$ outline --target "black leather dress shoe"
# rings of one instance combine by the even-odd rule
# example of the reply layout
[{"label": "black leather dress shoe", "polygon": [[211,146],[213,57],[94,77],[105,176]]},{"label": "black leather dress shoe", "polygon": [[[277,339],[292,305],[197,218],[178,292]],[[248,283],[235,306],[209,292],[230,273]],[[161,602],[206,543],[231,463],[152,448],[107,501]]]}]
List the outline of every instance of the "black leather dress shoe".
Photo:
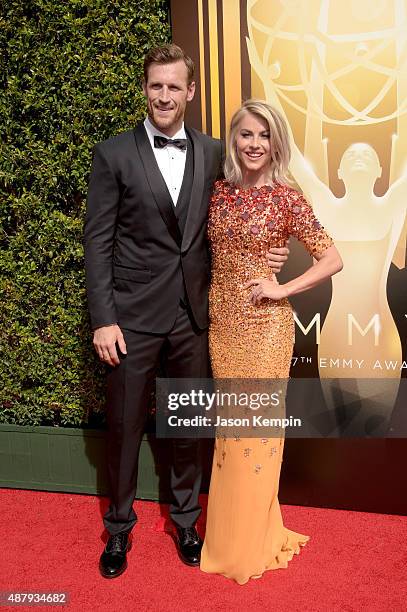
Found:
[{"label": "black leather dress shoe", "polygon": [[110,536],[105,548],[100,558],[99,568],[102,576],[106,578],[113,578],[122,574],[127,569],[127,562],[126,555],[132,546],[129,539],[129,533],[124,532],[123,532]]},{"label": "black leather dress shoe", "polygon": [[186,564],[190,566],[198,566],[200,563],[200,558],[202,545],[202,541],[199,536],[195,528],[196,527],[181,528],[183,527],[176,526],[177,536],[176,540],[178,553],[181,560]]}]

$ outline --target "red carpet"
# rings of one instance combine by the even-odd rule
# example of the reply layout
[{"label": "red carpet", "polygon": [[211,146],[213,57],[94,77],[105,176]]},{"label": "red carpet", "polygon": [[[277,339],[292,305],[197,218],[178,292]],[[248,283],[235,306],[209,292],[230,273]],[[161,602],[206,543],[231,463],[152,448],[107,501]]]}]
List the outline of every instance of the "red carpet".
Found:
[{"label": "red carpet", "polygon": [[[286,526],[311,536],[311,541],[290,563],[288,568],[265,573],[263,578],[240,586],[220,576],[202,574],[198,569],[185,567],[177,558],[172,538],[164,532],[160,506],[152,502],[135,502],[140,521],[133,531],[133,547],[128,556],[129,568],[121,577],[113,580],[103,579],[98,572],[98,559],[103,547],[101,517],[107,503],[107,499],[88,496],[4,489],[0,491],[1,520],[3,528],[0,581],[0,591],[67,591],[70,595],[70,604],[59,609],[77,611],[132,611],[215,610],[219,611],[246,610],[282,612],[291,611],[401,612],[407,610],[407,517],[383,515],[289,506],[282,507]],[[9,610],[48,610],[57,608],[46,606],[27,607],[20,606]]]}]

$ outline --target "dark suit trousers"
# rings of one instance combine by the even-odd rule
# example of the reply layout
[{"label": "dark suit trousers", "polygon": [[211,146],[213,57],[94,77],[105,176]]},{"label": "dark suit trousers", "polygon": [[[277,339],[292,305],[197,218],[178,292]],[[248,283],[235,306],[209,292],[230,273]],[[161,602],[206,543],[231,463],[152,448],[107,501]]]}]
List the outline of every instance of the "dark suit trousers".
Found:
[{"label": "dark suit trousers", "polygon": [[[174,378],[189,378],[207,377],[208,352],[207,331],[197,330],[191,321],[188,311],[180,305],[175,323],[171,331],[165,335],[141,333],[123,329],[128,354],[118,366],[109,370],[107,390],[108,456],[108,467],[110,486],[110,506],[104,517],[104,524],[110,534],[131,530],[138,520],[132,506],[136,492],[139,449],[148,414],[148,401],[155,378],[157,367],[160,362],[167,377]],[[201,511],[198,500],[201,481],[200,441],[192,439],[172,439],[173,453],[173,463],[171,467],[171,486],[173,497],[170,513],[172,520],[182,528],[194,525]]]}]

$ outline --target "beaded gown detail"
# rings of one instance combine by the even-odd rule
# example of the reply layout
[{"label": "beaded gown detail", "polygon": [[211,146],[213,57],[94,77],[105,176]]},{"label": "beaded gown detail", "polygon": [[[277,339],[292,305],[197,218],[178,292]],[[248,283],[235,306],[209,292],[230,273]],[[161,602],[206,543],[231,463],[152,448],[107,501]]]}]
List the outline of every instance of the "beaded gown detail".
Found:
[{"label": "beaded gown detail", "polygon": [[[210,322],[209,343],[213,376],[217,379],[269,379],[288,379],[294,341],[294,323],[292,309],[288,299],[277,301],[265,299],[257,306],[248,301],[250,290],[244,290],[243,285],[250,279],[271,276],[265,253],[272,247],[284,246],[287,238],[291,235],[299,239],[311,255],[320,254],[334,243],[315,217],[311,207],[299,192],[285,185],[246,189],[236,188],[224,180],[216,182],[209,207],[208,236],[211,252],[211,285],[209,295]],[[243,585],[251,578],[260,577],[265,570],[285,567],[310,537],[284,528],[278,498],[278,490],[284,442],[283,438],[247,438],[216,436],[208,505],[206,533],[201,556],[201,569],[205,572],[222,574]]]}]

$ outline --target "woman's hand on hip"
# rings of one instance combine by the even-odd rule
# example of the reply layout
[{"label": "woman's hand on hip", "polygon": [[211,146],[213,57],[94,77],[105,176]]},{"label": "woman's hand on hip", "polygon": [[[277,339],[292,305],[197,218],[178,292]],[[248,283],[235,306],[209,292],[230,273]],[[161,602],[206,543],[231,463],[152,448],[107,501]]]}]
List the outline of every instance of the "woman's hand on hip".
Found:
[{"label": "woman's hand on hip", "polygon": [[287,297],[287,292],[283,285],[279,285],[274,273],[270,279],[264,278],[256,278],[249,281],[244,285],[244,289],[248,289],[251,288],[251,292],[248,299],[255,305],[258,305],[262,299],[270,299],[277,301]]}]

